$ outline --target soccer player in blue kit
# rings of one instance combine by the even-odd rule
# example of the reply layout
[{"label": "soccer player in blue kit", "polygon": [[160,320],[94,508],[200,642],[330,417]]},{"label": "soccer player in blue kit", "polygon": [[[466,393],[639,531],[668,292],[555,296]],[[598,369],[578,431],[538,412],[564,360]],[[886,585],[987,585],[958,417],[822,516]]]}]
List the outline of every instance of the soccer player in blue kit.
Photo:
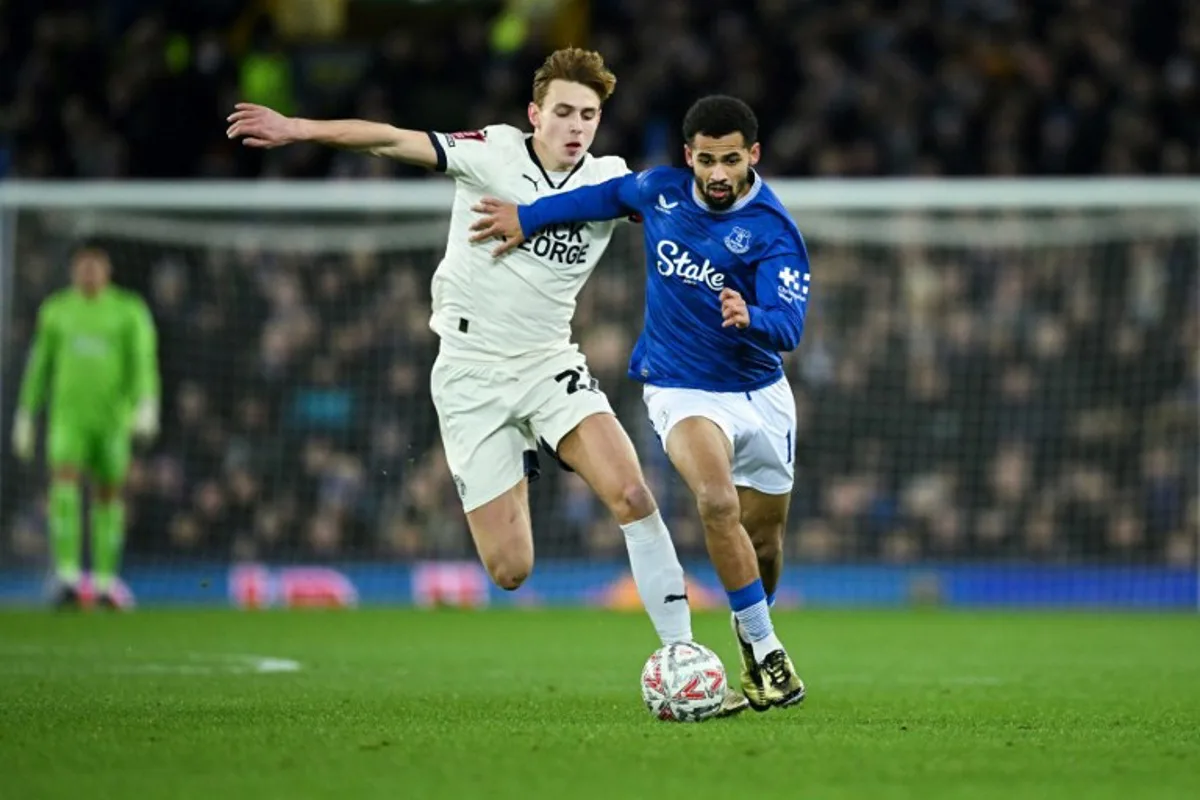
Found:
[{"label": "soccer player in blue kit", "polygon": [[809,296],[809,264],[804,239],[777,197],[753,169],[760,157],[756,115],[743,101],[725,95],[699,99],[684,117],[683,132],[688,169],[659,167],[545,198],[524,207],[487,197],[474,208],[483,216],[472,226],[474,242],[503,238],[493,253],[499,258],[548,225],[639,216],[643,222],[648,265],[644,327],[631,357],[629,376],[643,383],[647,413],[670,459],[695,496],[710,556],[729,598],[734,631],[742,652],[742,690],[756,711],[803,701],[806,688],[773,628],[770,611],[782,566],[782,540],[794,477],[796,402],[784,375],[780,353],[795,350],[801,339]]}]

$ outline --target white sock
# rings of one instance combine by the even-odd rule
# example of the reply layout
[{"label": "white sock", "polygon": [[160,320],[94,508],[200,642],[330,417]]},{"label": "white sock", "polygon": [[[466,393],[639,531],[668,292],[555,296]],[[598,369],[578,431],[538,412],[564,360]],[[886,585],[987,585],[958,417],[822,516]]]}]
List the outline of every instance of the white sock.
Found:
[{"label": "white sock", "polygon": [[749,642],[753,648],[755,660],[760,664],[767,654],[784,647],[774,632],[767,601],[761,600],[752,605],[735,613],[738,623],[738,635],[745,641]]},{"label": "white sock", "polygon": [[639,595],[663,644],[693,640],[684,574],[668,530],[658,510],[648,517],[622,526],[633,576]]}]

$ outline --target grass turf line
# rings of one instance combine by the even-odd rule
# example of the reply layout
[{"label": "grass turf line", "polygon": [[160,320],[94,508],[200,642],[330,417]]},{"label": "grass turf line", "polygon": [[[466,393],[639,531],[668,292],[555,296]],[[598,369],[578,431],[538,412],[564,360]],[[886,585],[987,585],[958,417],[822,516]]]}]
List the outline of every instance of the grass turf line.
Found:
[{"label": "grass turf line", "polygon": [[[687,726],[654,721],[640,704],[637,675],[656,642],[644,616],[593,611],[369,611],[340,613],[142,611],[126,616],[3,613],[0,621],[0,795],[26,798],[212,798],[638,797],[989,798],[1034,797],[1200,797],[1200,618],[1182,615],[899,612],[778,612],[777,625],[809,686],[809,699],[799,708]],[[697,615],[697,637],[717,650],[735,676],[737,658],[725,615]],[[257,656],[296,661],[300,671],[259,674]]]}]

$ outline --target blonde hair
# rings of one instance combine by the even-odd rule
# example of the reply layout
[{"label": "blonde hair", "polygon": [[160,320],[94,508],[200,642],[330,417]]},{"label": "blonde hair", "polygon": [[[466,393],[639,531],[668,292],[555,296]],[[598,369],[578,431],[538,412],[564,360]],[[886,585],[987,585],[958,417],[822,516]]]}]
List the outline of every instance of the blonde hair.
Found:
[{"label": "blonde hair", "polygon": [[534,74],[532,92],[534,103],[540,107],[543,103],[552,81],[559,80],[581,84],[596,92],[602,104],[612,95],[617,79],[605,64],[602,56],[597,52],[571,47],[558,50],[550,54]]}]

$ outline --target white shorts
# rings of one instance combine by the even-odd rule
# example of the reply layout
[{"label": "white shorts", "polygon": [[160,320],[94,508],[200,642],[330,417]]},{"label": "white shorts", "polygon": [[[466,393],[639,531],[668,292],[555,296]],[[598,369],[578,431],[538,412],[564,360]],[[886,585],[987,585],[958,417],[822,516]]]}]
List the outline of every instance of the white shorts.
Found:
[{"label": "white shorts", "polygon": [[465,511],[472,511],[511,489],[526,475],[526,452],[536,452],[539,441],[555,452],[561,440],[591,414],[613,413],[610,403],[588,371],[583,354],[573,347],[548,355],[496,363],[468,361],[442,355],[437,357],[431,372],[431,395],[436,409],[445,454]]},{"label": "white shorts", "polygon": [[735,485],[774,495],[790,493],[793,487],[796,419],[795,399],[786,378],[751,392],[712,392],[693,389],[646,386],[643,395],[652,424],[664,448],[672,428],[685,418],[700,417],[713,421],[725,434],[733,448],[732,476]]}]

